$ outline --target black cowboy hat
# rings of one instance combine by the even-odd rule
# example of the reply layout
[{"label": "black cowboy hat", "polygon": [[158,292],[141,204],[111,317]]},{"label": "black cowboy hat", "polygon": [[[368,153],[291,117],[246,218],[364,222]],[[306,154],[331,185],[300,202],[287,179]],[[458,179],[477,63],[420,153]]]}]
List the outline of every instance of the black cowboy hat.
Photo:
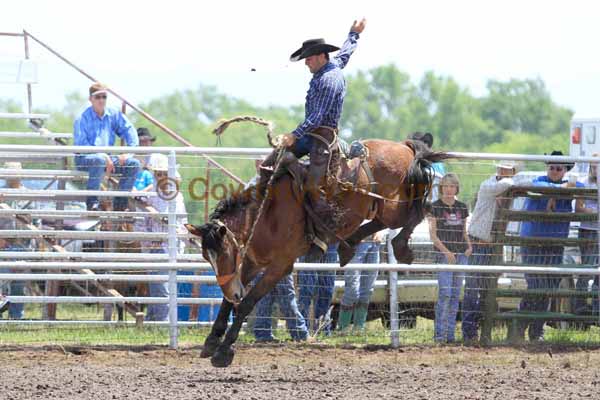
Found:
[{"label": "black cowboy hat", "polygon": [[311,39],[303,42],[301,47],[293,53],[290,57],[290,61],[295,62],[308,57],[322,53],[328,53],[338,51],[339,47],[325,43],[325,40],[321,38],[317,39]]},{"label": "black cowboy hat", "polygon": [[[547,165],[551,164],[556,165],[563,165],[566,167],[567,171],[569,171],[574,167],[574,163],[564,162],[556,162],[546,161],[545,164]],[[552,156],[564,156],[563,152],[559,150],[553,150],[549,155]],[[544,153],[544,155],[548,155],[547,153]]]},{"label": "black cowboy hat", "polygon": [[156,139],[156,137],[152,136],[148,128],[142,127],[138,128],[137,129],[138,138],[146,137],[149,138],[150,141],[154,142]]}]

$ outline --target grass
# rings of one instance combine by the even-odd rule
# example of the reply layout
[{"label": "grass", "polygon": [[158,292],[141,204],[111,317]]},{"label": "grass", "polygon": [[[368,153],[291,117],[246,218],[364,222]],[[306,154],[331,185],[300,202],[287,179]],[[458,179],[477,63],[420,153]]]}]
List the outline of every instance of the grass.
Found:
[{"label": "grass", "polygon": [[[148,345],[167,345],[169,341],[169,332],[167,327],[158,327],[146,326],[139,328],[134,326],[44,325],[1,325],[0,330],[0,345],[81,345],[88,346],[123,345],[137,346]],[[358,345],[390,345],[390,332],[377,320],[368,323],[365,331],[361,332],[350,331],[345,334],[335,333],[329,336],[321,335],[311,338],[311,342],[315,342],[333,346]],[[586,330],[545,328],[545,343],[561,345],[600,345],[600,328],[594,326]],[[418,317],[415,329],[404,328],[400,330],[400,344],[405,345],[433,345],[433,321]],[[57,319],[68,320],[102,320],[103,308],[95,305],[89,306],[64,304],[57,308]],[[179,333],[179,342],[181,346],[200,346],[210,331],[206,327],[181,327]],[[504,344],[507,332],[506,326],[497,326],[493,332],[493,343]],[[27,305],[25,313],[28,318],[41,319],[41,305]],[[289,335],[281,324],[275,333],[276,338],[283,341],[290,340]],[[253,334],[242,331],[238,341],[242,343],[254,343]],[[457,341],[462,341],[459,322],[457,329]],[[133,320],[127,314],[126,320]]]}]

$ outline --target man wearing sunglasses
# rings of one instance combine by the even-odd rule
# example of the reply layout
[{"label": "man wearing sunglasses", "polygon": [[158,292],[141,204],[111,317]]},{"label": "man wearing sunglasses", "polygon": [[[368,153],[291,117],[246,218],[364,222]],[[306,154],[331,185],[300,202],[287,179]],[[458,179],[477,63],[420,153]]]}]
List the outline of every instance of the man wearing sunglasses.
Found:
[{"label": "man wearing sunglasses", "polygon": [[[549,245],[541,243],[539,245],[521,246],[521,253],[523,264],[540,266],[549,265],[558,265],[563,263],[564,245]],[[522,222],[520,237],[539,238],[567,238],[569,234],[570,222],[548,222],[540,218],[533,221]],[[546,175],[537,177],[532,182],[534,186],[551,187],[583,187],[582,183],[565,180],[565,174],[574,167],[574,163],[546,162]],[[525,200],[524,210],[542,212],[573,212],[572,199],[563,197],[554,199],[543,196],[535,198],[529,197]],[[526,274],[527,289],[558,289],[561,279],[559,275]],[[546,296],[524,296],[519,307],[519,311],[542,312],[547,312],[550,298]],[[525,329],[529,326],[528,333],[530,341],[542,341],[544,320],[535,320],[533,321],[523,321],[520,325],[520,335],[524,334]],[[553,151],[550,156],[563,156],[562,151]],[[576,200],[576,209],[580,209],[583,205],[582,200]]]},{"label": "man wearing sunglasses", "polygon": [[[89,87],[89,99],[91,104],[74,122],[74,146],[113,146],[117,137],[123,139],[128,146],[135,147],[139,145],[138,133],[125,115],[118,110],[106,107],[108,88],[100,83],[96,82]],[[109,176],[113,173],[120,175],[119,190],[124,191],[131,191],[140,167],[140,162],[130,154],[111,155],[104,153],[88,153],[75,155],[75,164],[77,169],[89,173],[87,190],[98,190],[105,175]],[[117,211],[124,211],[127,207],[128,199],[124,197],[115,197],[112,208]],[[98,210],[99,206],[98,196],[89,196],[86,201],[87,210]]]}]

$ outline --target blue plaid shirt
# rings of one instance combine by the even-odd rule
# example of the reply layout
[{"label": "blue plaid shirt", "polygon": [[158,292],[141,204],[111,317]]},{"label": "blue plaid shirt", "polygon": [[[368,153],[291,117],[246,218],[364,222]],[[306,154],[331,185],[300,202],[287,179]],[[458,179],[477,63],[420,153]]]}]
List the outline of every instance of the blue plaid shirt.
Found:
[{"label": "blue plaid shirt", "polygon": [[334,58],[313,75],[306,98],[305,111],[305,121],[298,126],[292,133],[299,138],[303,136],[306,132],[310,132],[320,126],[325,126],[337,128],[340,117],[342,112],[343,102],[346,92],[346,83],[341,70],[346,66],[352,54],[356,48],[359,34],[355,32],[350,32],[347,39],[338,53]]}]

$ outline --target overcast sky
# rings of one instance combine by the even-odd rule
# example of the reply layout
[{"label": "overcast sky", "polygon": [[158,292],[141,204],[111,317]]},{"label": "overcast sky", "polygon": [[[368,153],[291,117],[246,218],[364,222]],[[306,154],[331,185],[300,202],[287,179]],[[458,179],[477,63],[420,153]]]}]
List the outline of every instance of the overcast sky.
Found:
[{"label": "overcast sky", "polygon": [[[5,3],[0,16],[0,30],[5,32],[26,29],[55,48],[91,74],[137,103],[180,89],[193,88],[202,83],[215,85],[222,91],[260,105],[283,105],[303,103],[310,76],[304,64],[288,62],[289,56],[306,38],[321,37],[334,44],[343,43],[352,20],[365,16],[369,21],[347,69],[351,72],[393,62],[416,80],[427,70],[452,76],[476,95],[483,94],[487,79],[532,78],[541,77],[558,103],[574,110],[580,117],[600,117],[600,105],[597,99],[600,92],[600,54],[598,43],[600,36],[600,3],[589,1],[539,1],[535,0],[469,1],[374,1],[312,1],[179,1],[122,1],[104,0],[93,2],[57,0],[51,1],[18,0]],[[90,82],[59,62],[38,46],[32,45],[31,56],[39,62],[39,83],[34,88],[34,105],[63,105],[65,93],[80,89],[84,94]],[[0,38],[0,64],[22,57],[22,42],[14,38]],[[24,91],[14,85],[0,84],[1,96],[24,101]]]}]

